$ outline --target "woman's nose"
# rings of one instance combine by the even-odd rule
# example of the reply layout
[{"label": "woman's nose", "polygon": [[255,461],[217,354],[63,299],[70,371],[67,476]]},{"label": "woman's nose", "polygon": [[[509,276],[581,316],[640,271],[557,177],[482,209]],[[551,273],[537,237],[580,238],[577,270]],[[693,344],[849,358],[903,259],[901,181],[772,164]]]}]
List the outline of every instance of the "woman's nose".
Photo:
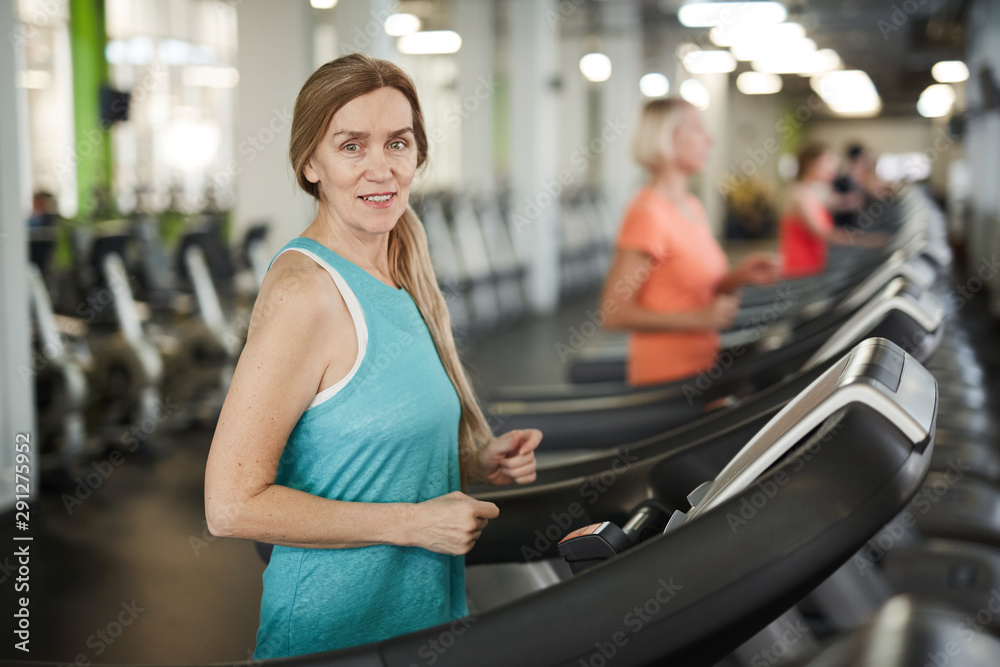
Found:
[{"label": "woman's nose", "polygon": [[373,181],[384,181],[389,179],[391,175],[391,170],[385,155],[383,151],[372,151],[369,155],[369,159],[366,172],[366,176]]}]

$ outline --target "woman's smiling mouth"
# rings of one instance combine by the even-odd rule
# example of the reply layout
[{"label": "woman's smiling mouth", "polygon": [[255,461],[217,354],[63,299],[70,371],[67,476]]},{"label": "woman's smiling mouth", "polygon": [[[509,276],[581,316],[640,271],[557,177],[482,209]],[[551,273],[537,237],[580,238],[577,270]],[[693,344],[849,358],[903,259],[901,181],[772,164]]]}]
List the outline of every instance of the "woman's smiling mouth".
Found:
[{"label": "woman's smiling mouth", "polygon": [[395,192],[388,192],[384,193],[374,193],[357,197],[364,202],[368,206],[374,208],[387,208],[393,203],[395,196]]}]

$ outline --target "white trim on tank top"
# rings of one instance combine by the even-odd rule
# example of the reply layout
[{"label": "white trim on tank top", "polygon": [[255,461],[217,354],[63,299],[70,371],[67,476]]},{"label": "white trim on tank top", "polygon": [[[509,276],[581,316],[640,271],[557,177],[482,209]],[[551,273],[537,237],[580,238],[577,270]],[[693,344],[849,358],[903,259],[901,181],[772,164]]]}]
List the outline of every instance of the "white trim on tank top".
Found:
[{"label": "white trim on tank top", "polygon": [[363,310],[355,294],[341,274],[325,261],[309,250],[296,247],[284,249],[279,255],[290,250],[299,252],[309,257],[326,270],[331,276],[343,297],[354,322],[358,343],[358,355],[353,366],[347,375],[338,382],[316,394],[307,409],[311,409],[323,403],[331,398],[351,380],[358,370],[363,360],[366,351],[368,339],[368,332]]}]

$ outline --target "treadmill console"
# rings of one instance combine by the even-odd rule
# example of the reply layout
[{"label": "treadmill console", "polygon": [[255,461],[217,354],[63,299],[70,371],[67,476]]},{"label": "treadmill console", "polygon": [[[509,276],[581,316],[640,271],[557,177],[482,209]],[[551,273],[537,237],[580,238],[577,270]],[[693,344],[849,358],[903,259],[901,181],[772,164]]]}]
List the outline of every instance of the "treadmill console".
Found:
[{"label": "treadmill console", "polygon": [[[701,495],[700,499],[685,518],[693,518],[732,498],[747,488],[770,467],[837,411],[851,404],[862,403],[884,415],[918,450],[923,451],[931,436],[935,410],[927,411],[926,405],[936,405],[936,382],[930,373],[893,343],[884,339],[873,338],[860,343],[852,352],[817,379],[798,397],[777,414],[732,460]],[[668,531],[684,519],[676,514],[668,525]]]}]

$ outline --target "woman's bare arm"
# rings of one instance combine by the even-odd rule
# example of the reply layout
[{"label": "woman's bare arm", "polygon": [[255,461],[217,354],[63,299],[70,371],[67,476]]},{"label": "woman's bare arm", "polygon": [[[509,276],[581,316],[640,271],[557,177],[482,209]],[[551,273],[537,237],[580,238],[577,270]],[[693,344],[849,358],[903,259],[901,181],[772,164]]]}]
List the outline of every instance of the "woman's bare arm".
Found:
[{"label": "woman's bare arm", "polygon": [[[332,279],[324,272],[296,268],[292,261],[279,265],[280,257],[266,279],[255,305],[247,340],[222,410],[207,462],[205,490],[206,516],[209,529],[215,535],[251,539],[288,546],[323,548],[345,548],[381,544],[418,546],[446,553],[465,553],[496,510],[493,504],[476,501],[462,494],[453,494],[422,503],[359,503],[326,499],[275,483],[279,461],[293,427],[314,396],[334,350],[349,351],[349,368],[357,354],[354,324],[344,301],[331,298]],[[338,434],[331,433],[333,447]]]},{"label": "woman's bare arm", "polygon": [[648,278],[650,270],[655,266],[656,260],[653,256],[640,250],[631,248],[618,248],[606,279],[601,302],[601,308],[604,315],[604,326],[611,329],[624,329],[645,331],[718,329],[728,327],[738,307],[738,298],[730,295],[719,295],[704,309],[670,313],[661,313],[644,308],[638,302],[636,297],[639,288]]}]

